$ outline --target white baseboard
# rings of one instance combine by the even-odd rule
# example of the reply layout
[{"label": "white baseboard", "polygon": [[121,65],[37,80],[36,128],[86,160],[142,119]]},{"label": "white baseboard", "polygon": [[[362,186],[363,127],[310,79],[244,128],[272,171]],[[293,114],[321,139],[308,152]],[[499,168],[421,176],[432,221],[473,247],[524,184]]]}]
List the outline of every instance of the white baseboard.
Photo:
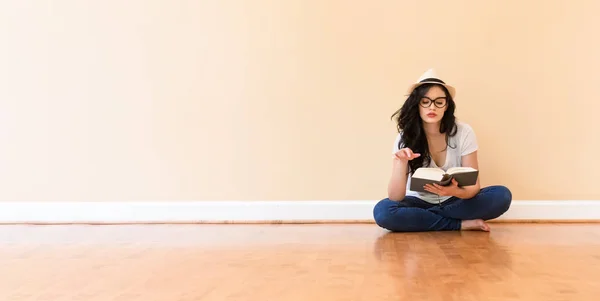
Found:
[{"label": "white baseboard", "polygon": [[[6,224],[15,223],[197,223],[270,222],[282,223],[311,222],[373,222],[372,210],[377,201],[352,201],[341,200],[339,201],[175,201],[145,202],[0,202],[0,223]],[[510,210],[496,220],[525,221],[575,221],[600,220],[600,200],[559,200],[555,201],[534,200],[530,201],[513,201]]]}]

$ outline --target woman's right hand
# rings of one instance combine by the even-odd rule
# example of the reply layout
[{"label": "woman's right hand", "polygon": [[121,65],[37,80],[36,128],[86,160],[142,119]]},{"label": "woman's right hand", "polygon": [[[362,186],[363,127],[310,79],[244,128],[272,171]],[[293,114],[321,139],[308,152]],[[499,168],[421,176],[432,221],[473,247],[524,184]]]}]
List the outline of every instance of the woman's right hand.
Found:
[{"label": "woman's right hand", "polygon": [[407,162],[412,160],[420,156],[420,154],[418,153],[413,153],[413,151],[409,148],[405,148],[401,149],[395,153],[395,159],[397,159],[403,162]]}]

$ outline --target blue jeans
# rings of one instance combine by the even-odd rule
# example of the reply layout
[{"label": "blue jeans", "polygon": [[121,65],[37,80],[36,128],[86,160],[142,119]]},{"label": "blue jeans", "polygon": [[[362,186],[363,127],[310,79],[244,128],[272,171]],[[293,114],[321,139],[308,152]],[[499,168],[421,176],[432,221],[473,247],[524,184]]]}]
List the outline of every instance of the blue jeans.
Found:
[{"label": "blue jeans", "polygon": [[474,197],[470,199],[461,199],[453,197],[440,204],[432,204],[412,196],[407,196],[401,201],[393,201],[387,198],[382,200],[376,204],[373,210],[375,222],[381,227],[394,232],[446,231],[451,230],[460,230],[462,220],[482,219],[487,220],[499,217],[509,209],[512,199],[512,192],[504,186],[490,186],[484,188]]}]

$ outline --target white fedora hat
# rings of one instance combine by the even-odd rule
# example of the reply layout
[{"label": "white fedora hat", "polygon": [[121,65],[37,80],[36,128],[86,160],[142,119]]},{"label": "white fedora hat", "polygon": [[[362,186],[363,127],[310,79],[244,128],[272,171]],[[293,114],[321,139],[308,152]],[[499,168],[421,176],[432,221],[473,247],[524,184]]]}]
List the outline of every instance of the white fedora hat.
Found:
[{"label": "white fedora hat", "polygon": [[410,85],[407,91],[407,95],[410,95],[414,89],[421,85],[429,83],[438,84],[443,86],[446,87],[450,94],[453,100],[455,97],[456,93],[456,89],[452,86],[447,84],[438,77],[434,69],[432,68],[423,73],[416,83]]}]

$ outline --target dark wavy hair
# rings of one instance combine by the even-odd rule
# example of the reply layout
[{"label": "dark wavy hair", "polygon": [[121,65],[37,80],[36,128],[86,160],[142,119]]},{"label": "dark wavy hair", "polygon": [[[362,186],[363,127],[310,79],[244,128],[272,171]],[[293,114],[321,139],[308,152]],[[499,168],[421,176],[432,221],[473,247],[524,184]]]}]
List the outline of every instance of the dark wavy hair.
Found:
[{"label": "dark wavy hair", "polygon": [[445,133],[446,145],[455,148],[448,144],[449,138],[456,135],[457,130],[456,119],[454,115],[455,109],[455,103],[447,89],[444,86],[435,84],[423,84],[412,91],[401,108],[394,113],[391,117],[393,120],[396,115],[396,119],[398,133],[401,133],[401,139],[398,146],[399,149],[407,147],[411,149],[414,153],[420,153],[421,156],[409,161],[409,173],[413,174],[416,169],[423,166],[429,166],[431,159],[427,138],[424,129],[422,119],[419,112],[421,98],[426,95],[430,88],[436,85],[443,89],[447,98],[447,108],[441,121],[440,126],[440,133]]}]

